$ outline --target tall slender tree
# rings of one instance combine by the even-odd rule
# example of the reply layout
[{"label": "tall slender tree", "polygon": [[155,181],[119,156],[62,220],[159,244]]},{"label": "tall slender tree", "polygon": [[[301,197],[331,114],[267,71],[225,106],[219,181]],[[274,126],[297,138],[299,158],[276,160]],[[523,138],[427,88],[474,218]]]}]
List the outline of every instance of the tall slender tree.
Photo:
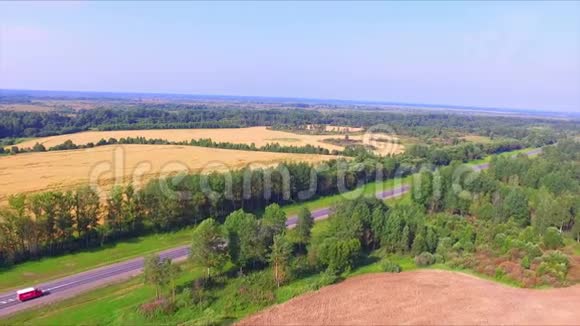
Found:
[{"label": "tall slender tree", "polygon": [[219,224],[214,219],[210,218],[200,223],[196,228],[193,233],[190,255],[190,260],[195,263],[205,267],[207,270],[207,278],[210,279],[212,269],[217,270],[221,269],[227,261],[228,256],[227,247],[227,242],[223,232]]},{"label": "tall slender tree", "polygon": [[292,246],[287,240],[284,234],[279,234],[274,237],[274,240],[269,257],[269,261],[272,266],[274,275],[274,279],[278,287],[285,281],[288,277],[289,270],[288,265],[292,252]]},{"label": "tall slender tree", "polygon": [[314,220],[310,211],[307,207],[303,206],[298,214],[298,218],[296,226],[296,230],[298,237],[299,244],[303,249],[310,241],[311,235],[311,231],[314,224]]}]

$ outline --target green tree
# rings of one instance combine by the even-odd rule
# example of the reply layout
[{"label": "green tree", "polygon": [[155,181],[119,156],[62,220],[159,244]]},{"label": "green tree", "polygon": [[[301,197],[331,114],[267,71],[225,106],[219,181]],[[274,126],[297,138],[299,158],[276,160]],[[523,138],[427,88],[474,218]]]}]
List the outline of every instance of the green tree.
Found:
[{"label": "green tree", "polygon": [[208,218],[199,224],[194,231],[193,234],[191,249],[190,254],[190,259],[193,263],[201,265],[207,269],[207,278],[211,278],[211,270],[214,269],[218,270],[222,268],[227,261],[228,257],[227,242],[220,225],[212,218]]},{"label": "green tree", "polygon": [[438,243],[438,237],[436,232],[432,227],[428,227],[427,230],[425,240],[427,248],[427,251],[433,253],[436,251]]},{"label": "green tree", "polygon": [[405,225],[403,229],[402,234],[400,240],[399,248],[402,252],[406,252],[409,250],[410,238],[410,229],[408,225]]},{"label": "green tree", "polygon": [[269,261],[272,266],[274,274],[274,279],[278,287],[285,281],[287,280],[289,272],[289,268],[288,264],[292,253],[292,247],[283,234],[279,234],[274,237],[274,240],[269,257]]},{"label": "green tree", "polygon": [[161,291],[160,290],[166,286],[169,280],[166,266],[166,262],[160,259],[159,255],[150,255],[145,258],[144,265],[144,280],[145,284],[151,285],[155,287],[156,294],[156,298],[159,299]]},{"label": "green tree", "polygon": [[327,238],[322,243],[319,249],[319,258],[322,264],[326,266],[328,271],[335,274],[339,274],[354,267],[356,260],[360,253],[361,249],[361,245],[359,240],[354,238],[348,239]]},{"label": "green tree", "polygon": [[562,247],[564,243],[562,237],[560,233],[556,228],[552,227],[548,227],[543,237],[543,242],[544,246],[548,249],[556,249]]},{"label": "green tree", "polygon": [[314,224],[314,220],[309,209],[305,207],[302,207],[298,214],[298,218],[296,226],[296,230],[298,237],[298,242],[303,249],[310,241],[311,235],[311,231]]},{"label": "green tree", "polygon": [[172,298],[172,302],[176,302],[176,289],[177,287],[176,282],[181,270],[180,266],[171,262],[170,260],[166,259],[165,270],[168,280],[169,280],[168,285],[170,286]]},{"label": "green tree", "polygon": [[249,265],[258,262],[263,262],[266,249],[260,235],[260,226],[256,217],[252,214],[246,213],[242,210],[237,210],[229,215],[226,219],[224,226],[228,233],[229,251],[232,261],[238,266],[241,271]]},{"label": "green tree", "polygon": [[536,213],[533,220],[533,225],[543,234],[549,226],[556,226],[562,231],[564,224],[569,223],[571,215],[570,210],[571,203],[564,197],[557,198],[549,192],[542,188],[538,194]]},{"label": "green tree", "polygon": [[575,216],[575,220],[571,231],[574,239],[575,238],[580,244],[580,216]]},{"label": "green tree", "polygon": [[77,189],[73,198],[73,217],[74,223],[78,237],[84,240],[86,246],[88,247],[91,236],[94,236],[97,230],[99,223],[100,202],[97,193],[87,186]]},{"label": "green tree", "polygon": [[273,242],[274,237],[283,233],[286,229],[286,222],[287,218],[285,213],[278,204],[271,204],[265,208],[265,211],[261,220],[261,225],[266,238],[266,245],[270,246]]},{"label": "green tree", "polygon": [[429,172],[421,172],[415,180],[412,191],[413,195],[413,201],[425,208],[426,208],[430,205],[433,189],[433,175]]},{"label": "green tree", "polygon": [[45,152],[46,150],[45,146],[39,143],[35,143],[35,144],[32,149],[35,152]]},{"label": "green tree", "polygon": [[512,188],[509,192],[504,201],[503,210],[506,217],[512,218],[521,226],[525,226],[529,225],[530,220],[529,215],[528,198],[524,192],[519,188]]}]

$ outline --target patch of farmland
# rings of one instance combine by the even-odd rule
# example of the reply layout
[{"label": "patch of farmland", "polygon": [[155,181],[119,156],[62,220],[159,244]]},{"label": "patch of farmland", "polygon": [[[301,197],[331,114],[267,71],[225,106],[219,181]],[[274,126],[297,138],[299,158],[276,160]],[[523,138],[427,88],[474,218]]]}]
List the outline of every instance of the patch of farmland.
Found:
[{"label": "patch of farmland", "polygon": [[[349,132],[350,133],[354,133],[363,131],[363,128],[357,127],[342,126],[330,125],[325,125],[324,127],[324,131],[329,132],[345,133]],[[308,130],[316,130],[321,127],[317,125],[307,125],[306,128]]]},{"label": "patch of farmland", "polygon": [[322,288],[318,291],[300,296],[282,304],[273,307],[241,321],[240,325],[398,325],[481,325],[576,325],[580,319],[578,300],[580,296],[580,285],[566,288],[539,290],[514,288],[464,274],[445,271],[422,270],[395,274],[390,273],[372,274],[351,278],[338,284]]},{"label": "patch of farmland", "polygon": [[[276,142],[282,145],[293,146],[302,146],[309,145],[318,146],[332,150],[342,150],[342,147],[330,144],[326,144],[322,140],[333,136],[313,135],[301,135],[283,131],[271,130],[261,126],[259,127],[236,128],[198,129],[171,129],[133,130],[97,131],[90,131],[71,134],[39,138],[33,141],[21,143],[19,147],[32,147],[37,142],[41,143],[47,148],[60,144],[69,139],[78,145],[86,144],[90,142],[96,143],[102,139],[115,138],[140,137],[160,139],[165,139],[171,141],[189,141],[193,139],[210,138],[216,142],[244,143],[249,144],[254,143],[257,147]],[[337,134],[336,137],[344,137]]]},{"label": "patch of farmland", "polygon": [[330,144],[343,147],[351,145],[362,145],[367,146],[372,149],[375,153],[380,155],[399,154],[404,152],[405,148],[401,143],[400,139],[397,137],[382,133],[365,133],[357,135],[337,137],[327,137],[324,141]]},{"label": "patch of farmland", "polygon": [[39,103],[33,103],[29,104],[4,104],[0,105],[0,111],[7,111],[28,112],[48,112],[54,110],[53,108]]},{"label": "patch of farmland", "polygon": [[229,169],[238,169],[250,164],[271,166],[281,162],[292,162],[303,161],[313,163],[327,160],[334,157],[321,155],[262,152],[218,149],[189,146],[163,145],[110,145],[78,150],[31,153],[0,157],[0,202],[6,202],[8,195],[58,189],[66,189],[85,183],[97,184],[107,190],[114,184],[131,182],[138,185],[153,177],[181,172],[202,172],[221,171]]},{"label": "patch of farmland", "polygon": [[[193,139],[210,138],[216,142],[222,142],[251,144],[253,143],[258,147],[271,143],[276,143],[287,146],[303,146],[307,145],[318,146],[332,150],[343,150],[344,146],[323,141],[330,138],[344,139],[345,135],[318,135],[298,134],[284,131],[272,130],[259,125],[259,127],[237,128],[197,129],[168,129],[134,130],[93,131],[39,138],[19,144],[20,148],[33,147],[37,142],[43,144],[47,149],[69,140],[78,145],[97,142],[102,139],[136,137],[143,137],[151,139],[163,139],[171,141],[189,141]],[[386,145],[382,140],[390,136],[380,134],[376,137],[362,134],[349,136],[351,140],[371,142],[379,147],[378,153],[383,155],[388,154],[397,154],[404,151],[404,147],[399,144]]]}]

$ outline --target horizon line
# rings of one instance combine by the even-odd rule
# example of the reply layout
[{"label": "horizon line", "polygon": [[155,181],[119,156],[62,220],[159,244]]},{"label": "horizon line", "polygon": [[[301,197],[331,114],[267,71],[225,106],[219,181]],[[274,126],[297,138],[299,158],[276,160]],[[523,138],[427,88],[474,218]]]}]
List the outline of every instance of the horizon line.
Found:
[{"label": "horizon line", "polygon": [[399,102],[384,100],[367,100],[324,98],[289,96],[253,95],[214,94],[166,92],[127,91],[81,90],[66,90],[44,89],[29,89],[7,88],[0,88],[0,97],[3,91],[24,92],[43,92],[66,93],[80,93],[118,95],[173,96],[229,98],[262,99],[290,101],[290,100],[307,102],[309,101],[321,104],[332,104],[332,102],[342,102],[346,104],[375,105],[382,105],[391,106],[395,105],[402,106],[408,106],[413,108],[440,109],[458,109],[517,112],[549,113],[580,114],[580,111],[575,111],[560,109],[549,110],[544,108],[524,108],[487,106],[452,104],[426,103]]}]

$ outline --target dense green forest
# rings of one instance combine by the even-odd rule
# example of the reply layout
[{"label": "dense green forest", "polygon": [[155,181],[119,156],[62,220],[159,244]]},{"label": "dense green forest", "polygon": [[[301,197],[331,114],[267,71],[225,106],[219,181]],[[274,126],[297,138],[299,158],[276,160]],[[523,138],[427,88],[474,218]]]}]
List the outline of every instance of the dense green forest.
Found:
[{"label": "dense green forest", "polygon": [[[389,125],[389,131],[399,134],[429,137],[437,137],[449,131],[455,131],[480,134],[485,136],[511,138],[528,141],[531,145],[536,139],[549,137],[555,139],[556,135],[567,130],[574,130],[578,126],[577,121],[565,121],[546,119],[479,116],[468,116],[455,114],[423,113],[397,113],[382,111],[366,111],[344,110],[324,111],[300,109],[265,109],[207,108],[203,106],[166,106],[162,109],[144,105],[140,108],[124,109],[105,109],[81,110],[73,114],[64,114],[56,112],[18,112],[4,111],[0,112],[0,138],[35,137],[71,133],[90,129],[109,130],[181,128],[233,128],[253,126],[270,126],[277,129],[289,129],[300,130],[311,124],[323,124],[359,127],[368,127],[384,124]],[[533,125],[544,128],[528,128]]]},{"label": "dense green forest", "polygon": [[140,137],[128,137],[117,140],[116,138],[102,139],[95,143],[90,142],[86,144],[78,145],[69,140],[57,145],[47,148],[43,144],[37,143],[31,148],[24,148],[14,145],[6,149],[0,147],[0,154],[19,154],[24,153],[83,149],[107,145],[124,144],[161,145],[177,145],[239,150],[252,151],[276,152],[291,153],[331,155],[342,155],[353,156],[358,153],[357,146],[353,146],[346,151],[329,150],[321,147],[308,144],[304,146],[293,146],[281,145],[278,143],[269,143],[263,146],[257,147],[253,144],[238,144],[227,142],[215,142],[210,138],[193,139],[190,141],[169,141],[165,139],[159,139]]}]

